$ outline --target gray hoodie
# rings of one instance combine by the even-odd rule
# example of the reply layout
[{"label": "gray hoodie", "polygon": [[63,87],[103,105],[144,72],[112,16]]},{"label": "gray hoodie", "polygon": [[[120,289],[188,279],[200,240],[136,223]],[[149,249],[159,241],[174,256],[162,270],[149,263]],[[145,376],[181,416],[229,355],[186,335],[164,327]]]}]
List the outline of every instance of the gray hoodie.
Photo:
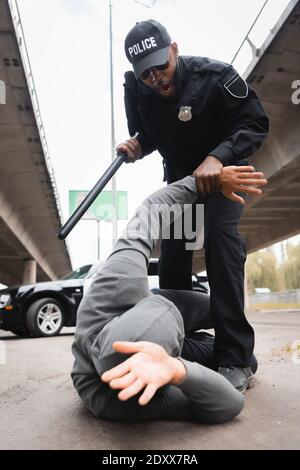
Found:
[{"label": "gray hoodie", "polygon": [[[147,275],[147,264],[162,230],[157,231],[154,236],[153,227],[161,227],[162,214],[161,205],[170,207],[175,205],[182,209],[173,214],[173,219],[180,216],[185,209],[184,205],[194,203],[198,195],[193,177],[187,177],[158,191],[144,201],[137,210],[107,261],[99,270],[93,283],[80,305],[77,316],[77,326],[72,350],[75,360],[71,375],[75,387],[80,397],[94,416],[104,419],[121,421],[140,421],[154,419],[193,419],[210,423],[219,423],[234,418],[244,406],[244,397],[221,375],[197,363],[188,361],[180,357],[185,332],[182,317],[174,303],[160,295],[153,295],[149,290]],[[186,368],[186,376],[180,384],[163,386],[144,408],[138,404],[138,395],[122,403],[117,397],[118,391],[112,389],[100,380],[101,374],[130,356],[114,352],[112,345],[115,340],[132,341],[150,341],[161,345],[172,356],[181,360]],[[152,227],[145,223],[145,217],[151,213]]]}]

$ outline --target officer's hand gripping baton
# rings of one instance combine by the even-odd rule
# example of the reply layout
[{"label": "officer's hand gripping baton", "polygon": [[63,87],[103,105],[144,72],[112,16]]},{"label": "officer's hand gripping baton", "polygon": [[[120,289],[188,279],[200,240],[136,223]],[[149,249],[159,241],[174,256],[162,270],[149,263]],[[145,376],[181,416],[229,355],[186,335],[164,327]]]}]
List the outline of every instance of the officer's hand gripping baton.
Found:
[{"label": "officer's hand gripping baton", "polygon": [[58,234],[58,238],[62,240],[66,238],[71,231],[84,214],[92,204],[103,189],[119,168],[127,159],[127,153],[123,152],[118,152],[116,158],[100,179],[93,188],[87,195],[62,228]]}]

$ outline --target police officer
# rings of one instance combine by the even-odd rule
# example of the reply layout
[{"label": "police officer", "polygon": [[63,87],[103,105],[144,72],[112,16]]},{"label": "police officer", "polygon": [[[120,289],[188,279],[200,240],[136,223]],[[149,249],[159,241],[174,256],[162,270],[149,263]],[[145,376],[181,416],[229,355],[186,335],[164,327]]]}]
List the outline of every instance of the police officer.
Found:
[{"label": "police officer", "polygon": [[[171,38],[164,26],[154,20],[138,22],[128,34],[125,41],[125,53],[134,70],[125,74],[125,103],[130,139],[118,146],[118,150],[126,151],[131,162],[140,159],[157,149],[163,159],[167,184],[172,183],[188,175],[194,174],[199,192],[204,193],[197,202],[203,204],[205,209],[205,254],[206,268],[211,291],[211,311],[215,332],[215,352],[218,360],[219,372],[237,388],[243,391],[252,383],[250,364],[254,346],[254,333],[244,314],[244,265],[246,257],[245,243],[238,232],[238,226],[243,208],[241,195],[233,193],[230,200],[220,192],[220,176],[224,166],[247,164],[247,158],[259,148],[268,133],[268,119],[256,94],[231,65],[203,57],[179,56],[177,44]],[[186,251],[186,240],[162,240],[159,267],[160,289],[191,289],[192,251]],[[138,131],[138,138],[134,137]]]}]

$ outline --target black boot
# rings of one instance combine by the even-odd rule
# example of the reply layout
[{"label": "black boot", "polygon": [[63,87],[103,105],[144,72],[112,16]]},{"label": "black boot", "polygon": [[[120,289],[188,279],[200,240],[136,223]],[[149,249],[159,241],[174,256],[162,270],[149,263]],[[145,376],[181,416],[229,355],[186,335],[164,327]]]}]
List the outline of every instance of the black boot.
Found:
[{"label": "black boot", "polygon": [[247,367],[243,368],[231,366],[223,366],[218,368],[218,373],[224,377],[239,391],[243,393],[248,389],[253,387],[255,383],[254,376],[252,372],[251,367]]}]

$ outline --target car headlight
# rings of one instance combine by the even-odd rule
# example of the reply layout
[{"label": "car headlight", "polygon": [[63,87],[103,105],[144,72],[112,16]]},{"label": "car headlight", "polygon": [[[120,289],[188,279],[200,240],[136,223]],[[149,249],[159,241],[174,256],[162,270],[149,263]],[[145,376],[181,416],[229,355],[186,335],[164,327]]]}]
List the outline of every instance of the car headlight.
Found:
[{"label": "car headlight", "polygon": [[0,294],[0,308],[1,308],[7,305],[9,302],[11,298],[9,294]]}]

